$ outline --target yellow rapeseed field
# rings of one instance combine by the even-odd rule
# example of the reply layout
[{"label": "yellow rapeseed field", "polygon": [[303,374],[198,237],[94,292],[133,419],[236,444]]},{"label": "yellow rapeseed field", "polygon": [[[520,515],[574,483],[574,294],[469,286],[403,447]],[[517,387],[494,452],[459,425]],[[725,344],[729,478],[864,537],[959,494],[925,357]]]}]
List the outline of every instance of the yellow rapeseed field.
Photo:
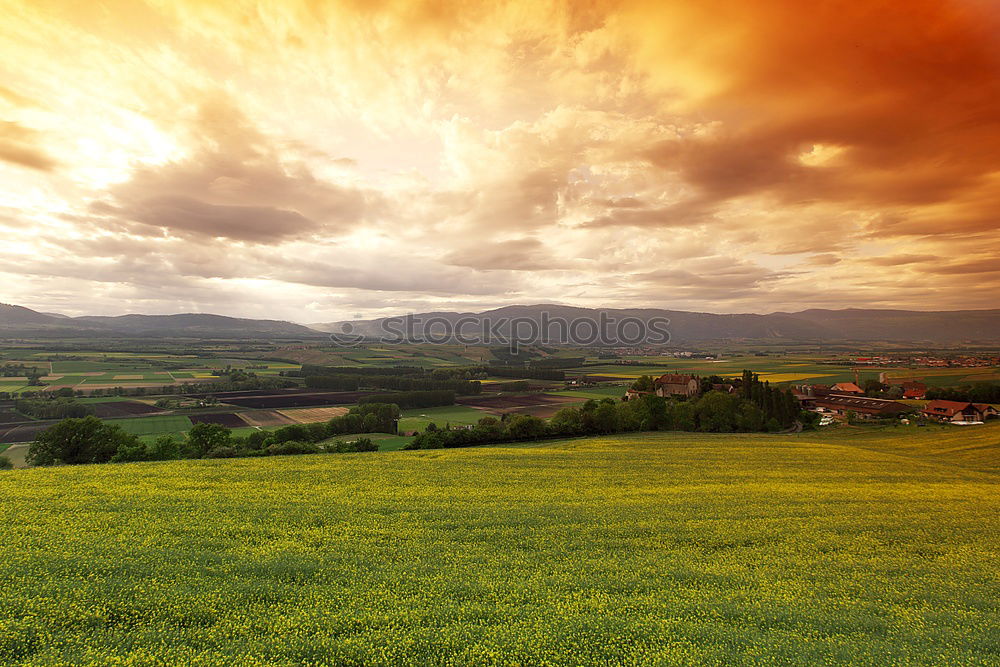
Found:
[{"label": "yellow rapeseed field", "polygon": [[820,378],[832,377],[833,374],[811,373],[793,373],[771,372],[759,372],[759,377],[762,381],[766,381],[774,383],[793,382],[807,380],[816,380]]},{"label": "yellow rapeseed field", "polygon": [[24,665],[370,665],[1000,664],[1000,466],[1000,429],[908,428],[783,436],[702,436],[695,434],[646,434],[545,443],[539,446],[91,466],[0,472],[0,664]]}]

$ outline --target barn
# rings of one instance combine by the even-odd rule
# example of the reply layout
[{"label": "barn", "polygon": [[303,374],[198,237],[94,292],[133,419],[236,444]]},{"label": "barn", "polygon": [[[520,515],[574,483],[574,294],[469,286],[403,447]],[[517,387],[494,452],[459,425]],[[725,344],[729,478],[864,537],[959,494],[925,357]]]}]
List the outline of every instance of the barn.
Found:
[{"label": "barn", "polygon": [[814,402],[815,407],[824,409],[839,415],[847,415],[850,411],[861,418],[872,419],[893,417],[911,410],[909,406],[895,401],[846,395],[831,394],[823,397],[817,397]]}]

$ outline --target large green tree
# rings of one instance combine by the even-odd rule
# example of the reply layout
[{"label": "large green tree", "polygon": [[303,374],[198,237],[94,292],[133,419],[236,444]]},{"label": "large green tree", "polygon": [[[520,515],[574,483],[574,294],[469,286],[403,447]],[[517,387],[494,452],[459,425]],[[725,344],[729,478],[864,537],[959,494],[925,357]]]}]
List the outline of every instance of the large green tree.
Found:
[{"label": "large green tree", "polygon": [[642,375],[634,381],[630,388],[636,391],[646,391],[650,392],[654,390],[654,382],[651,376],[647,375]]},{"label": "large green tree", "polygon": [[199,423],[194,425],[188,433],[187,445],[193,456],[200,458],[205,456],[209,452],[215,449],[230,446],[232,433],[229,429],[219,424]]},{"label": "large green tree", "polygon": [[105,423],[93,416],[89,416],[81,419],[67,419],[40,433],[30,446],[26,460],[31,465],[80,464],[109,462],[119,449],[128,449],[135,448],[139,442],[137,437],[124,431],[118,426]]}]

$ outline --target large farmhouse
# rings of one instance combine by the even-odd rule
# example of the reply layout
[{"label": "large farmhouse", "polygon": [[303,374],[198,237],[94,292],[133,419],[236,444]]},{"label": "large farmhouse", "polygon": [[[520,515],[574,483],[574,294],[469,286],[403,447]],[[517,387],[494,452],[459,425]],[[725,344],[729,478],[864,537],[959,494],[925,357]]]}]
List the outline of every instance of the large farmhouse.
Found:
[{"label": "large farmhouse", "polygon": [[942,421],[957,422],[981,422],[998,415],[998,411],[990,405],[946,400],[933,400],[928,403],[921,412],[928,417]]},{"label": "large farmhouse", "polygon": [[671,374],[664,374],[654,380],[654,390],[657,396],[666,397],[685,397],[690,398],[700,394],[700,381],[698,377],[693,375]]}]

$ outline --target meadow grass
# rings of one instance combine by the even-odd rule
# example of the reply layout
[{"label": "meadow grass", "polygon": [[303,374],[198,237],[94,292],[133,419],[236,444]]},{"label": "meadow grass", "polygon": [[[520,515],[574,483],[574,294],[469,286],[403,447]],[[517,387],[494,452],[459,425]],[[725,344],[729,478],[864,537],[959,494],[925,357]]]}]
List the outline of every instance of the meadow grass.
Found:
[{"label": "meadow grass", "polygon": [[127,432],[140,436],[175,434],[185,432],[191,429],[192,423],[188,417],[181,415],[157,416],[104,420],[109,423],[120,427]]},{"label": "meadow grass", "polygon": [[619,399],[624,395],[628,387],[623,385],[612,385],[608,386],[603,386],[589,387],[578,389],[554,390],[546,391],[545,394],[578,398],[583,402],[589,399],[600,400],[606,398]]},{"label": "meadow grass", "polygon": [[459,405],[439,407],[406,409],[402,411],[398,428],[400,432],[419,431],[423,432],[429,424],[433,423],[442,428],[449,424],[455,425],[462,424],[476,424],[482,417],[492,416],[487,412]]},{"label": "meadow grass", "polygon": [[90,405],[97,404],[124,402],[130,402],[138,400],[143,400],[143,397],[111,396],[105,397],[81,397],[74,399],[81,403]]},{"label": "meadow grass", "polygon": [[74,664],[331,665],[999,664],[1000,590],[996,564],[1000,543],[1000,474],[996,471],[998,428],[942,430],[844,430],[793,436],[648,434],[555,441],[529,446],[28,469],[0,475],[0,663],[31,665]]},{"label": "meadow grass", "polygon": [[[690,359],[667,357],[631,357],[640,365],[630,366],[609,363],[599,365],[579,367],[572,371],[625,379],[646,375],[656,376],[667,373],[694,373],[704,376],[718,375],[724,378],[739,376],[744,368],[760,374],[761,379],[776,383],[813,382],[828,384],[845,381],[854,381],[854,370],[849,366],[841,366],[821,363],[824,357],[788,355],[779,357],[729,356],[716,360]],[[883,370],[899,373],[900,368],[885,369],[874,367],[862,367],[859,371],[862,383],[868,379],[877,379],[879,372]]]},{"label": "meadow grass", "polygon": [[376,433],[365,433],[347,434],[339,435],[326,439],[322,444],[328,444],[337,441],[351,442],[361,438],[371,438],[378,446],[379,451],[396,451],[400,450],[407,444],[413,440],[413,436],[403,436],[386,433],[374,432]]}]

